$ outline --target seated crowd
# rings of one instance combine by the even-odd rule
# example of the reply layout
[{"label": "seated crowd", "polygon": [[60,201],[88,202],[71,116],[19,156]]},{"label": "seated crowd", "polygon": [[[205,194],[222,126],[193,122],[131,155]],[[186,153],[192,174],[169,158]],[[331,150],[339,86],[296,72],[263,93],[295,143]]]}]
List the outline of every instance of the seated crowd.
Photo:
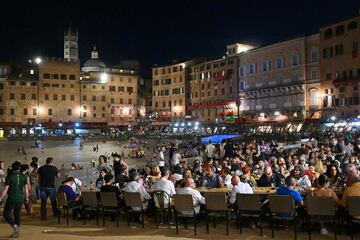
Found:
[{"label": "seated crowd", "polygon": [[[164,199],[164,207],[166,208],[172,205],[172,197],[176,194],[188,194],[193,197],[195,212],[199,213],[206,201],[201,192],[211,188],[225,189],[228,194],[228,202],[230,206],[236,203],[236,193],[253,194],[257,188],[267,187],[274,190],[277,195],[289,195],[293,197],[296,204],[300,206],[304,205],[303,197],[307,195],[328,197],[333,199],[337,206],[347,207],[347,197],[352,196],[360,196],[359,162],[358,157],[360,153],[359,141],[346,138],[345,142],[332,137],[328,145],[318,146],[310,143],[292,151],[280,151],[275,140],[268,144],[263,141],[241,142],[226,141],[215,145],[210,142],[204,145],[188,143],[181,147],[174,143],[159,147],[159,152],[140,169],[130,169],[125,161],[117,154],[113,154],[113,163],[109,162],[106,156],[101,155],[96,169],[99,176],[94,185],[101,192],[115,192],[120,206],[124,206],[123,192],[136,192],[140,193],[144,208],[151,212],[152,206],[159,207],[158,199],[153,199],[151,193],[155,191],[164,191],[169,197]],[[21,171],[27,178],[30,186],[34,186],[30,192],[33,199],[40,198],[42,203],[41,217],[46,220],[46,209],[42,208],[49,196],[51,200],[54,215],[58,214],[54,192],[54,178],[59,175],[52,158],[48,158],[45,165],[39,168],[37,163],[22,166]],[[81,193],[83,189],[81,182],[68,174],[57,191],[65,193],[68,201],[81,205]],[[185,151],[197,157],[193,162],[187,162]],[[327,230],[321,222],[321,233],[326,234]],[[337,196],[341,192],[342,198]],[[47,171],[42,170],[45,166]],[[11,175],[11,170],[7,173]]]}]

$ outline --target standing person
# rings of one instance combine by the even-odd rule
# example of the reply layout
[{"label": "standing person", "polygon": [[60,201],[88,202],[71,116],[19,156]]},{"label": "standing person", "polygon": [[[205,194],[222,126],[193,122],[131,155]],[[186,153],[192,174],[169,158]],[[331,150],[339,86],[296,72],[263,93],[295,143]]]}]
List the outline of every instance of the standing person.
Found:
[{"label": "standing person", "polygon": [[27,154],[25,150],[25,148],[23,145],[21,148],[22,153],[24,156],[25,162],[27,159]]},{"label": "standing person", "polygon": [[27,183],[29,191],[29,201],[25,202],[24,204],[28,215],[33,215],[32,200],[34,199],[30,199],[30,189],[32,188],[30,180],[30,176],[29,169],[30,171],[29,165],[25,164],[21,164],[20,171],[20,173],[24,175],[26,178]]},{"label": "standing person", "polygon": [[207,159],[207,161],[210,161],[210,159],[214,159],[215,155],[215,151],[216,149],[215,144],[214,146],[210,140],[206,146],[205,151]]},{"label": "standing person", "polygon": [[46,208],[47,204],[47,200],[49,196],[51,201],[52,207],[53,215],[57,217],[58,212],[56,200],[55,178],[60,176],[60,174],[56,166],[53,165],[53,158],[49,156],[46,160],[46,165],[43,166],[38,169],[39,181],[40,188],[41,208],[41,220],[46,220],[47,214]]},{"label": "standing person", "polygon": [[5,163],[2,161],[0,161],[0,192],[1,190],[2,183],[3,185],[5,182],[6,174],[5,167]]},{"label": "standing person", "polygon": [[165,154],[164,154],[166,149],[164,148],[166,147],[161,147],[161,150],[159,151],[158,158],[158,165],[160,169],[160,170],[164,168],[165,166]]},{"label": "standing person", "polygon": [[[8,175],[5,181],[5,186],[3,190],[0,195],[0,203],[5,195],[8,195],[4,208],[4,212],[3,214],[6,221],[13,227],[14,231],[10,238],[15,238],[19,237],[20,229],[20,214],[23,203],[28,201],[29,193],[26,177],[22,174],[20,172],[21,163],[17,161],[12,164],[12,174]],[[14,220],[12,217],[10,212],[14,211]]]},{"label": "standing person", "polygon": [[100,151],[99,150],[99,147],[97,143],[96,145],[96,152]]}]

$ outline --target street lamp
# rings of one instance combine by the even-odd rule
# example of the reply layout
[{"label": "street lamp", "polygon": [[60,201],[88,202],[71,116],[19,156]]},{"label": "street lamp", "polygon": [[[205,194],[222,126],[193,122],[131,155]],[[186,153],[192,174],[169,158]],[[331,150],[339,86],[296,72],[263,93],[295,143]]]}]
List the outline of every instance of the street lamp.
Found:
[{"label": "street lamp", "polygon": [[40,57],[36,57],[35,60],[36,64],[40,65],[39,64],[43,61],[42,60]]}]

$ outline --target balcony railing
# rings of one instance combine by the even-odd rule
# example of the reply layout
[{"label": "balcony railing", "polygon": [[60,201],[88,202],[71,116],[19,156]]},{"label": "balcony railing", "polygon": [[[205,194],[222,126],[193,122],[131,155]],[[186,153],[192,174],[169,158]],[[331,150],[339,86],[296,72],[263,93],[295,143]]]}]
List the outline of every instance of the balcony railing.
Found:
[{"label": "balcony railing", "polygon": [[306,82],[303,80],[295,80],[297,81],[282,82],[278,82],[275,84],[270,85],[268,82],[267,84],[260,86],[252,86],[250,87],[245,89],[245,91],[252,91],[257,90],[270,89],[280,87],[286,87],[296,85],[303,84]]}]

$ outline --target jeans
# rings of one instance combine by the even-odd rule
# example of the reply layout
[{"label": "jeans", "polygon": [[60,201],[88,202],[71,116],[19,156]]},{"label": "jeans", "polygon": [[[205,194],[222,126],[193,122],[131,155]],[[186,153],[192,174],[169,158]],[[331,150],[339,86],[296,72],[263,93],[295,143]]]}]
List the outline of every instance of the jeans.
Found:
[{"label": "jeans", "polygon": [[52,207],[53,215],[56,216],[57,216],[58,212],[56,198],[56,193],[57,193],[55,188],[42,188],[41,186],[40,190],[41,208],[41,219],[46,219],[47,214],[47,210],[46,205],[47,207],[47,200],[49,196],[50,198]]},{"label": "jeans", "polygon": [[[6,201],[6,203],[4,207],[4,210],[3,215],[5,220],[12,226],[13,226],[16,224],[18,226],[20,226],[20,214],[23,203],[22,201],[20,202],[18,202]],[[14,219],[12,218],[11,213],[13,210],[14,212]]]}]

